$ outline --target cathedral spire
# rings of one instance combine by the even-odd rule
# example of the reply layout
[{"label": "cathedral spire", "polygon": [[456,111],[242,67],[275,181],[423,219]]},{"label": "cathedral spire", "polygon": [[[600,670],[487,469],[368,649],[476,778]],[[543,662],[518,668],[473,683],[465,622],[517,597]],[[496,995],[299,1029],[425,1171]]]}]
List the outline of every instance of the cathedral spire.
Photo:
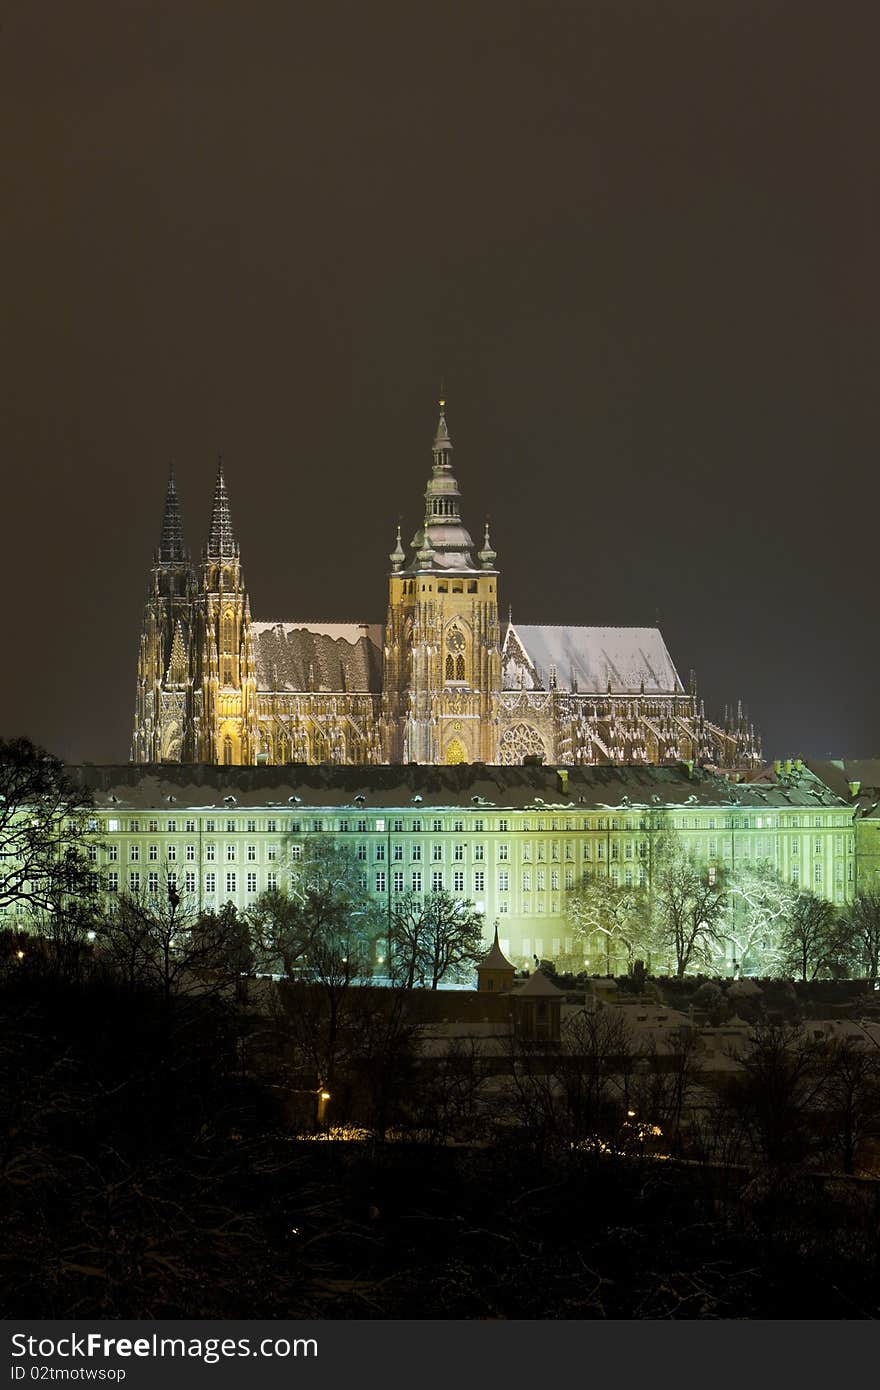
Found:
[{"label": "cathedral spire", "polygon": [[183,537],[181,513],[177,493],[173,461],[170,466],[159,548],[157,558],[160,563],[183,563],[186,558]]},{"label": "cathedral spire", "polygon": [[231,519],[228,494],[226,488],[223,467],[222,454],[218,459],[218,470],[214,493],[213,508],[210,530],[206,553],[209,558],[217,558],[238,555],[238,546],[235,540]]},{"label": "cathedral spire", "polygon": [[451,455],[452,446],[445,414],[445,398],[441,397],[438,403],[440,412],[433,447],[435,468],[441,467],[446,468],[451,468]]},{"label": "cathedral spire", "polygon": [[407,572],[435,568],[471,572],[475,569],[472,554],[474,542],[462,522],[460,507],[461,496],[457,481],[452,473],[452,444],[446,419],[445,398],[439,400],[440,412],[432,449],[432,473],[426,488],[424,521],[410,543],[415,554],[406,568]]}]

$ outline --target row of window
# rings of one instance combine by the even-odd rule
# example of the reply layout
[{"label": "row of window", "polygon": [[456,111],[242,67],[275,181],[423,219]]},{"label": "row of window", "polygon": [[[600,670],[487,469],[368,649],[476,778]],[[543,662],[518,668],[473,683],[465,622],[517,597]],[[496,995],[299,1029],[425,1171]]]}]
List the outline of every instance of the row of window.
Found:
[{"label": "row of window", "polygon": [[[430,828],[433,833],[455,833],[495,831],[506,834],[511,830],[524,833],[584,830],[592,832],[646,830],[651,827],[644,817],[581,817],[579,827],[575,817],[524,819],[518,822],[503,816],[488,825],[484,816],[466,822],[464,817],[454,817],[451,824],[443,817],[387,818],[300,818],[209,818],[202,823],[201,833],[214,834],[223,826],[225,833],[277,833],[280,827],[290,834],[333,833],[421,834]],[[809,828],[811,817],[792,815],[771,816],[669,817],[662,825],[677,829],[771,829],[778,828]],[[110,817],[105,824],[107,832],[160,833],[160,817],[124,821]],[[850,825],[852,817],[839,813],[812,816],[812,826],[818,829]],[[165,833],[195,833],[198,827],[194,817],[170,818],[164,822]],[[89,829],[96,832],[102,829],[97,817],[90,817]]]}]

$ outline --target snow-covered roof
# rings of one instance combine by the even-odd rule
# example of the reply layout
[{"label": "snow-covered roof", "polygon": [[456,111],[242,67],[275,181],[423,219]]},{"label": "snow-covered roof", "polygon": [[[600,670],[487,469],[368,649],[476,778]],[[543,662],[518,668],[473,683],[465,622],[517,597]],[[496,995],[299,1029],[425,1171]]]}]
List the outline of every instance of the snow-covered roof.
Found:
[{"label": "snow-covered roof", "polygon": [[380,624],[292,622],[255,622],[251,624],[259,690],[316,691],[381,693],[383,632]]},{"label": "snow-covered roof", "polygon": [[94,791],[96,806],[162,807],[176,803],[180,807],[219,806],[230,796],[238,806],[349,807],[356,803],[369,808],[466,807],[478,814],[487,807],[578,812],[592,808],[610,808],[633,813],[638,808],[720,808],[725,812],[806,807],[849,808],[827,789],[821,801],[810,788],[734,783],[699,767],[643,765],[587,765],[568,768],[563,791],[555,767],[512,765],[316,765],[298,764],[228,767],[217,764],[69,765],[68,773],[76,782]]},{"label": "snow-covered roof", "polygon": [[506,634],[503,657],[505,689],[516,689],[521,687],[520,671],[524,674],[524,687],[546,689],[554,682],[559,690],[584,693],[606,694],[610,686],[612,693],[677,694],[684,689],[659,629],[643,627],[584,627],[511,625]]},{"label": "snow-covered roof", "polygon": [[549,997],[562,998],[562,993],[540,969],[536,969],[522,986],[516,990],[515,998],[532,997]]}]

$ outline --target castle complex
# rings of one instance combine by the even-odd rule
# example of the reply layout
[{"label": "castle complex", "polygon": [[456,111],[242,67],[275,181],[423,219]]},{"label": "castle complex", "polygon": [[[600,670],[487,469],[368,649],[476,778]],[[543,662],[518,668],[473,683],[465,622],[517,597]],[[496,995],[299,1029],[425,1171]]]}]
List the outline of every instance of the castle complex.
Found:
[{"label": "castle complex", "polygon": [[757,767],[760,747],[741,710],[718,725],[707,718],[692,681],[685,690],[658,628],[518,625],[498,621],[499,574],[487,524],[479,550],[463,523],[445,409],[441,400],[423,520],[406,554],[399,531],[391,559],[386,624],[253,620],[221,462],[218,470],[209,535],[197,568],[185,546],[174,475],[169,480],[159,549],[155,552],[140,644],[132,757],[133,763],[275,764],[522,764],[526,759],[566,765],[666,764],[680,760],[722,769]]}]

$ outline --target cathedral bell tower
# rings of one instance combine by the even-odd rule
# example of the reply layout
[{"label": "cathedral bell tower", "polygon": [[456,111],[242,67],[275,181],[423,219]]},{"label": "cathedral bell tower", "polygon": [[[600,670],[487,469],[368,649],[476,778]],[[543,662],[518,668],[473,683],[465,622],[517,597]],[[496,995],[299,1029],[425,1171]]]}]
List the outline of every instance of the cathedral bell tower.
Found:
[{"label": "cathedral bell tower", "polygon": [[452,472],[452,447],[445,414],[443,399],[434,443],[432,473],[426,488],[424,521],[411,542],[412,556],[407,564],[399,529],[391,563],[384,657],[384,729],[389,762],[449,763],[496,760],[497,743],[497,697],[501,687],[501,663],[497,600],[498,573],[486,526],[482,549],[474,556],[474,542],[461,522],[459,486]]},{"label": "cathedral bell tower", "polygon": [[249,601],[241,568],[239,547],[234,535],[221,458],[218,467],[209,537],[202,555],[196,620],[198,657],[194,698],[194,737],[197,761],[233,765],[254,763],[257,738],[256,680]]},{"label": "cathedral bell tower", "polygon": [[184,541],[173,464],[169,476],[159,547],[155,553],[149,582],[139,649],[135,721],[131,757],[137,763],[193,761],[194,754],[191,735],[193,698],[192,661],[194,638],[192,618],[196,579]]}]

